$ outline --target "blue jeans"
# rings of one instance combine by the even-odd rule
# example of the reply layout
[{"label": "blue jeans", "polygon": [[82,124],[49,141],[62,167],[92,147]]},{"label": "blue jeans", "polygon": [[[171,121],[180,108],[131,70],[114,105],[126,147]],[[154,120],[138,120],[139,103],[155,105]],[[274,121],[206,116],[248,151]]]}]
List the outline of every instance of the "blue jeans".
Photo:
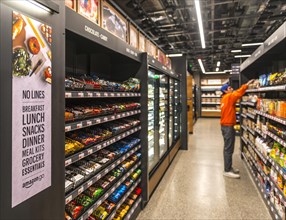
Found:
[{"label": "blue jeans", "polygon": [[224,157],[224,171],[227,172],[231,171],[232,167],[232,156],[234,151],[235,137],[235,131],[233,126],[223,126],[222,124],[221,129],[224,140],[224,149],[223,153]]}]

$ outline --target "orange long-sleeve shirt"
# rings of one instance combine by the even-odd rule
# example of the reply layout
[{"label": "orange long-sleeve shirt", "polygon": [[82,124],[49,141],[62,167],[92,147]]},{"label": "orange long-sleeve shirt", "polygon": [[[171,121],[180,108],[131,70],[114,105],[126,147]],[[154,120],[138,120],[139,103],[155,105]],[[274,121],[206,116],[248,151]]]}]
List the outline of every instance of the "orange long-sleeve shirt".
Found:
[{"label": "orange long-sleeve shirt", "polygon": [[221,103],[221,117],[220,124],[226,126],[232,126],[236,124],[236,120],[235,105],[238,99],[239,99],[244,95],[246,90],[249,87],[247,86],[249,85],[245,84],[238,89],[231,93],[225,94],[222,96]]}]

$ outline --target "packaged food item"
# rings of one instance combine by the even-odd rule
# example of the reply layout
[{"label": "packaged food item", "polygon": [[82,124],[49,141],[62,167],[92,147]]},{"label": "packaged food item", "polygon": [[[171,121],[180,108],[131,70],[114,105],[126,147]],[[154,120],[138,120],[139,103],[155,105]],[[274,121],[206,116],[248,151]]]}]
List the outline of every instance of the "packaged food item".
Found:
[{"label": "packaged food item", "polygon": [[67,213],[71,216],[72,216],[73,219],[77,219],[81,214],[83,210],[83,206],[79,205],[76,205],[76,204],[75,200],[71,201],[70,203],[66,204],[65,208]]},{"label": "packaged food item", "polygon": [[87,196],[83,194],[81,194],[77,196],[75,200],[77,202],[75,203],[84,207],[84,208],[88,208],[94,201],[94,200]]},{"label": "packaged food item", "polygon": [[103,192],[103,189],[100,187],[93,186],[89,187],[86,191],[83,192],[90,197],[95,200],[101,196]]}]

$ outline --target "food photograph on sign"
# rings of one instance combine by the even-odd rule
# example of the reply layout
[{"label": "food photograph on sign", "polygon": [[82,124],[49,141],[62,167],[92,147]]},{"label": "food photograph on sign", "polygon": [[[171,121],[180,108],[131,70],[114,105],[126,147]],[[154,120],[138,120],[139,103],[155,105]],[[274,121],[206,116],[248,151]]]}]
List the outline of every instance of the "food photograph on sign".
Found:
[{"label": "food photograph on sign", "polygon": [[52,37],[52,27],[29,18],[16,12],[13,12],[13,19],[12,34],[13,46],[12,69],[12,73],[13,77],[36,77],[48,83],[51,83],[52,79],[51,59],[52,59],[51,49]]},{"label": "food photograph on sign", "polygon": [[102,9],[102,27],[107,30],[113,34],[126,42],[127,36],[127,23],[125,19],[121,16],[120,17],[119,13],[114,10],[111,6],[104,2]]},{"label": "food photograph on sign", "polygon": [[138,41],[139,45],[139,48],[138,49],[142,52],[146,52],[145,38],[140,32],[139,34],[139,43]]},{"label": "food photograph on sign", "polygon": [[130,45],[137,49],[138,49],[138,32],[136,28],[134,26],[130,25],[129,32],[130,39],[129,42],[130,40]]},{"label": "food photograph on sign", "polygon": [[78,8],[77,6],[78,13],[82,15],[93,22],[97,24],[99,24],[100,8],[100,0],[78,0]]},{"label": "food photograph on sign", "polygon": [[65,0],[65,5],[70,8],[74,10],[75,12],[76,10],[76,0]]}]

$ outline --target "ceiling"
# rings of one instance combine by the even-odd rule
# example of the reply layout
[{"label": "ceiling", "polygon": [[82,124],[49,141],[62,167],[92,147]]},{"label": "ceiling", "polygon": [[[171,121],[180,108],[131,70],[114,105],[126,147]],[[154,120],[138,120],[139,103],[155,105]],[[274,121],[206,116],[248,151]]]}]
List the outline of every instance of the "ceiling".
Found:
[{"label": "ceiling", "polygon": [[[195,7],[195,0],[113,0],[155,43],[167,53],[182,53],[186,55],[193,72],[199,72],[200,68],[197,59],[201,58],[206,71],[215,71],[218,60],[221,62],[220,71],[226,70],[231,68],[231,64],[243,62],[243,58],[234,58],[234,55],[241,55],[251,54],[258,46],[246,47],[242,47],[242,43],[264,42],[286,19],[286,0],[200,0],[206,48],[202,50]],[[230,53],[236,49],[241,49],[242,53]]]}]

